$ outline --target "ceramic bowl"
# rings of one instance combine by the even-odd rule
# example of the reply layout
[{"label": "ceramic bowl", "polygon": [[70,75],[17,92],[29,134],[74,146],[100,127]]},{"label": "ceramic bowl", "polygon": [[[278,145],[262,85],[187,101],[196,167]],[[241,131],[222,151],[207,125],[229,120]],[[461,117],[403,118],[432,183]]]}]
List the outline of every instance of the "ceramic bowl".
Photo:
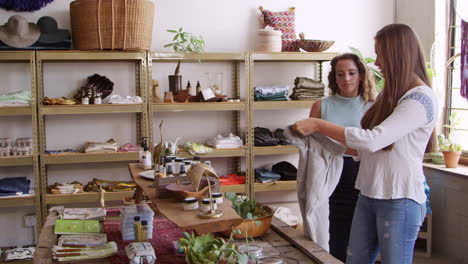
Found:
[{"label": "ceramic bowl", "polygon": [[298,39],[297,42],[298,47],[308,52],[322,52],[328,49],[333,45],[335,41],[318,40],[306,39]]}]

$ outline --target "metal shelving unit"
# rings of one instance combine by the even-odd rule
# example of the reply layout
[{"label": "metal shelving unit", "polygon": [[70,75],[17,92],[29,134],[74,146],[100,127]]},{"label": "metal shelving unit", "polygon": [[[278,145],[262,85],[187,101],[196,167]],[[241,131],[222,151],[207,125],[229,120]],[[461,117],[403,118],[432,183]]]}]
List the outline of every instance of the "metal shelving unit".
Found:
[{"label": "metal shelving unit", "polygon": [[33,154],[29,156],[4,157],[0,158],[0,166],[33,166],[34,182],[34,194],[31,195],[0,199],[0,207],[15,207],[34,206],[37,222],[37,227],[40,229],[42,225],[42,217],[40,188],[41,184],[39,165],[38,143],[37,108],[37,102],[35,99],[37,94],[36,77],[36,59],[34,51],[0,51],[0,63],[28,63],[30,71],[30,82],[31,98],[33,98],[33,102],[30,106],[12,107],[0,107],[0,116],[30,116],[31,118],[32,135],[33,143]]},{"label": "metal shelving unit", "polygon": [[[248,73],[248,66],[245,53],[209,53],[193,54],[171,53],[160,53],[154,52],[148,54],[148,83],[150,83],[152,78],[152,63],[176,62],[180,60],[183,62],[223,62],[232,64],[232,83],[231,85],[234,97],[240,98],[240,67],[241,63],[245,64],[246,77]],[[240,101],[242,102],[232,103],[225,102],[219,103],[205,103],[201,102],[187,103],[158,103],[150,102],[149,107],[149,113],[173,112],[194,111],[232,111],[233,115],[232,119],[235,135],[240,135],[241,125],[240,115],[242,111],[248,111],[248,101]],[[233,171],[240,174],[241,168],[241,162],[240,157],[244,157],[248,161],[250,152],[246,147],[234,149],[213,149],[213,152],[199,156],[210,158],[219,157],[230,157],[234,158]],[[241,185],[221,186],[222,192],[242,192],[250,195],[250,178],[246,176],[246,185]],[[179,148],[180,156],[187,158],[193,158],[193,156],[181,148]],[[153,117],[149,117],[149,134],[153,136]],[[249,175],[251,169],[247,164],[246,169],[246,175]],[[148,97],[152,99],[152,89],[148,89],[149,93]],[[247,118],[245,125],[248,132],[249,125]],[[247,145],[250,139],[246,137],[245,141]],[[150,137],[151,145],[154,140]]]},{"label": "metal shelving unit", "polygon": [[[46,116],[51,115],[101,114],[136,113],[137,117],[136,128],[136,134],[137,138],[148,135],[148,120],[147,95],[147,53],[143,51],[38,51],[36,57],[37,82],[38,92],[37,101],[41,102],[45,96],[44,91],[44,82],[43,63],[52,62],[135,62],[135,67],[136,95],[140,96],[143,100],[143,104],[120,104],[114,105],[110,104],[96,105],[46,105],[38,104],[38,111],[39,151],[40,155],[41,187],[40,191],[43,200],[42,207],[43,212],[47,212],[47,205],[53,204],[92,202],[98,202],[101,198],[101,193],[89,193],[70,195],[58,194],[47,194],[47,166],[54,164],[61,164],[84,163],[133,161],[138,160],[138,153],[120,153],[92,154],[87,153],[45,154],[46,146]],[[104,200],[113,201],[132,196],[131,192],[104,193]]]},{"label": "metal shelving unit", "polygon": [[248,82],[249,96],[248,100],[249,104],[248,116],[249,122],[248,138],[250,138],[249,145],[245,146],[249,149],[249,165],[252,169],[248,177],[253,184],[250,184],[250,194],[253,198],[256,192],[268,191],[291,190],[296,190],[296,181],[279,181],[275,183],[255,183],[255,177],[253,168],[255,168],[255,156],[262,155],[268,155],[291,154],[298,153],[298,149],[293,146],[256,147],[253,143],[254,136],[255,110],[270,110],[293,109],[309,108],[313,105],[314,101],[280,101],[270,102],[266,101],[258,102],[254,102],[254,69],[255,63],[262,62],[310,62],[316,64],[316,75],[322,82],[322,65],[324,61],[329,61],[335,57],[338,53],[302,52],[286,52],[282,53],[266,52],[250,52],[248,56],[248,63],[249,67]]}]

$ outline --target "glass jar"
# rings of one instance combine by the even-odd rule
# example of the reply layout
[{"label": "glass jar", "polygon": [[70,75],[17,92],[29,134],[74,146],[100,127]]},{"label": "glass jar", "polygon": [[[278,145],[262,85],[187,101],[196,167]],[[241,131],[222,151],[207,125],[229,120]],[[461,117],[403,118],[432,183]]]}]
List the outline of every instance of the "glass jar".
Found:
[{"label": "glass jar", "polygon": [[197,199],[193,197],[188,197],[190,198],[185,198],[183,202],[184,210],[195,210],[199,208],[199,205]]},{"label": "glass jar", "polygon": [[220,193],[214,192],[216,193],[212,193],[212,197],[215,201],[216,199],[216,204],[220,204],[223,203],[223,198],[222,193]]},{"label": "glass jar", "polygon": [[[206,212],[210,211],[211,207],[210,209],[210,200],[209,198],[205,198],[202,200],[201,211]],[[213,203],[213,210],[216,210],[217,208],[216,200],[213,199],[212,201]]]},{"label": "glass jar", "polygon": [[269,257],[263,257],[259,259],[258,258],[258,263],[261,264],[282,264],[284,263],[282,259],[282,258],[275,256],[271,256]]},{"label": "glass jar", "polygon": [[244,245],[239,247],[238,251],[241,253],[248,255],[250,260],[256,260],[262,257],[263,249],[262,247],[255,245]]}]

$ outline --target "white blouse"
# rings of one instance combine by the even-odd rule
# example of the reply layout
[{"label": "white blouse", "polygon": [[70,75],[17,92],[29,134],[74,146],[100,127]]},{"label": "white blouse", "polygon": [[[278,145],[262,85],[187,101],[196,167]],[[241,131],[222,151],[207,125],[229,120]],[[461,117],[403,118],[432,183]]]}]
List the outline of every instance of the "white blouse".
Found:
[{"label": "white blouse", "polygon": [[[432,89],[426,86],[418,86],[405,93],[399,101],[392,114],[379,125],[370,130],[350,127],[345,128],[345,137],[347,146],[356,149],[361,161],[355,187],[360,190],[363,195],[377,199],[390,199],[409,198],[423,204],[426,200],[423,183],[425,179],[423,172],[422,163],[425,149],[436,123],[436,116],[438,112],[438,104],[437,99]],[[394,148],[390,151],[381,150],[394,142]]]}]

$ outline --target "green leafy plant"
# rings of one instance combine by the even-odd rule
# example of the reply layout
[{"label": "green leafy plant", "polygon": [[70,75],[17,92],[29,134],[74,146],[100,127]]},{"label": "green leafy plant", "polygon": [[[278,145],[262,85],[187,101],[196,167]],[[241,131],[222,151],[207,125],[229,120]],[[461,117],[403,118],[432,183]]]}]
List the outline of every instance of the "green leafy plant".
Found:
[{"label": "green leafy plant", "polygon": [[186,255],[185,259],[188,264],[211,264],[226,263],[247,264],[249,257],[248,255],[238,251],[238,247],[234,244],[229,242],[233,240],[231,238],[228,242],[221,238],[215,238],[213,234],[207,234],[199,236],[191,235],[184,231],[184,237],[180,238],[178,242],[181,248],[183,248]]},{"label": "green leafy plant", "polygon": [[[269,213],[260,205],[254,199],[244,198],[239,197],[236,193],[226,193],[225,196],[227,199],[231,200],[232,204],[232,208],[236,211],[236,213],[244,219],[254,220],[268,215]],[[256,224],[259,225],[262,223],[256,220]]]},{"label": "green leafy plant", "polygon": [[[175,52],[186,53],[199,53],[204,52],[205,43],[202,36],[197,36],[193,34],[188,32],[184,32],[182,27],[177,30],[167,30],[167,32],[175,34],[173,38],[171,43],[164,45],[164,47],[172,47]],[[181,60],[179,60],[174,75],[179,75],[180,71],[180,66]]]},{"label": "green leafy plant", "polygon": [[450,151],[457,152],[462,150],[462,149],[461,145],[456,143],[452,141],[452,132],[457,130],[457,129],[461,124],[462,121],[460,116],[455,112],[452,111],[449,119],[449,123],[450,124],[442,126],[446,128],[446,138],[442,135],[438,135],[438,138],[439,148],[444,151]]}]

